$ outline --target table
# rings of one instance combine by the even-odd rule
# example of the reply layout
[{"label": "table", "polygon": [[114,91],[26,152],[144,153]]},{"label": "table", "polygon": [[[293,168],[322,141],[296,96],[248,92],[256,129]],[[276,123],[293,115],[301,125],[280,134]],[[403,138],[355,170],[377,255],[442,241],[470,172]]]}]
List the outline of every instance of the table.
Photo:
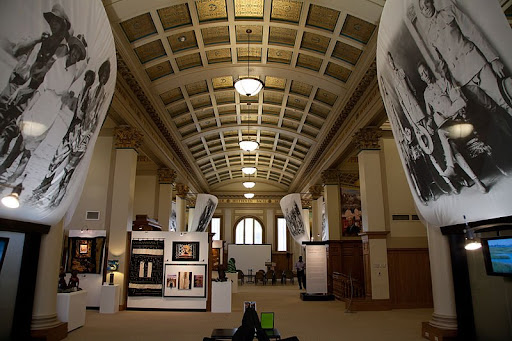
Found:
[{"label": "table", "polygon": [[120,288],[119,284],[110,285],[104,284],[101,288],[100,311],[100,313],[115,313],[119,311],[120,293]]},{"label": "table", "polygon": [[57,305],[56,307],[58,319],[63,322],[68,322],[68,332],[85,325],[86,309],[87,291],[83,290],[80,291],[73,292],[67,293],[57,293]]},{"label": "table", "polygon": [[[233,328],[229,329],[214,329],[211,334],[210,338],[217,340],[231,340],[233,337],[238,328]],[[281,340],[281,337],[279,332],[278,329],[274,328],[274,329],[265,330],[269,339]]]}]

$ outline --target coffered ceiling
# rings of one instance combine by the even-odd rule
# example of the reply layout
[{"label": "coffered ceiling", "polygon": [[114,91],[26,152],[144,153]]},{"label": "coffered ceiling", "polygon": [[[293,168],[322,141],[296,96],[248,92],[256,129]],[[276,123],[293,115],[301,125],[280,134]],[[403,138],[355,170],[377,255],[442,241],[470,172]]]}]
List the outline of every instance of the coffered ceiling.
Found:
[{"label": "coffered ceiling", "polygon": [[[167,130],[200,187],[200,191],[214,192],[243,192],[242,182],[248,177],[241,172],[242,166],[257,166],[255,191],[282,193],[301,180],[301,175],[311,163],[337,118],[375,58],[376,27],[384,0],[293,1],[289,0],[205,0],[173,1],[103,0],[111,22],[119,54],[156,112],[162,130]],[[254,97],[241,96],[233,89],[235,79],[248,75],[257,77],[266,83],[264,90]],[[260,143],[259,149],[250,153],[240,150],[238,142],[248,135]]]}]

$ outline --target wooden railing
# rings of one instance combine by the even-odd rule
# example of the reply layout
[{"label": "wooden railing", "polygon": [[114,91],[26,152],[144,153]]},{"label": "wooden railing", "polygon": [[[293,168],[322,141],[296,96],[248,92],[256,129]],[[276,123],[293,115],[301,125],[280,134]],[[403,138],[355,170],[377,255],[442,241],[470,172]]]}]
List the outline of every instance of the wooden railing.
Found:
[{"label": "wooden railing", "polygon": [[337,299],[341,300],[345,300],[353,298],[364,298],[365,296],[364,283],[362,283],[357,279],[351,278],[348,275],[336,272],[333,272],[333,293]]}]

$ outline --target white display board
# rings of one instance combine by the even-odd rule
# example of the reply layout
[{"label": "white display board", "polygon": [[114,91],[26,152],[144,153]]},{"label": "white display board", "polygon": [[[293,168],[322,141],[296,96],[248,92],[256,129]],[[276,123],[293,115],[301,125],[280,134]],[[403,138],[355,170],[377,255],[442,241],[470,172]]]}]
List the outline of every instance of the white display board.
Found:
[{"label": "white display board", "polygon": [[[208,232],[182,232],[160,231],[132,231],[132,240],[137,239],[164,239],[164,267],[169,264],[176,266],[190,264],[203,265],[206,270],[203,278],[204,292],[208,292],[207,266],[208,262]],[[178,309],[182,310],[199,309],[206,309],[206,303],[207,297],[170,297],[132,296],[128,296],[127,301],[127,308],[158,309]],[[199,252],[197,261],[173,261],[172,255],[174,242],[199,242]],[[166,282],[162,276],[162,283]],[[165,277],[165,270],[163,275]]]},{"label": "white display board", "polygon": [[258,244],[254,245],[238,244],[228,244],[228,258],[234,258],[235,260],[237,270],[242,270],[244,274],[248,274],[248,270],[252,268],[253,274],[261,269],[266,270],[265,262],[271,262],[271,244]]},{"label": "white display board", "polygon": [[312,244],[310,245],[306,245],[306,290],[308,294],[327,294],[327,250],[325,244]]}]

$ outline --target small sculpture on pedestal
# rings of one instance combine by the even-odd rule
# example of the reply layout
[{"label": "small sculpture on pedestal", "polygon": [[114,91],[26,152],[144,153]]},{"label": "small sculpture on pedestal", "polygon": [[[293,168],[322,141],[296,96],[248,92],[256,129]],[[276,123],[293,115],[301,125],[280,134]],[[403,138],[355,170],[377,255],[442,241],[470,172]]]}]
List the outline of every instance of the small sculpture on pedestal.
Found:
[{"label": "small sculpture on pedestal", "polygon": [[64,271],[63,267],[60,267],[59,277],[58,286],[58,292],[62,292],[66,291],[68,286],[67,285],[65,277],[66,277],[66,273]]},{"label": "small sculpture on pedestal", "polygon": [[68,284],[68,289],[70,289],[71,291],[75,291],[82,290],[79,288],[79,284],[78,271],[76,270],[72,270],[71,277]]}]

